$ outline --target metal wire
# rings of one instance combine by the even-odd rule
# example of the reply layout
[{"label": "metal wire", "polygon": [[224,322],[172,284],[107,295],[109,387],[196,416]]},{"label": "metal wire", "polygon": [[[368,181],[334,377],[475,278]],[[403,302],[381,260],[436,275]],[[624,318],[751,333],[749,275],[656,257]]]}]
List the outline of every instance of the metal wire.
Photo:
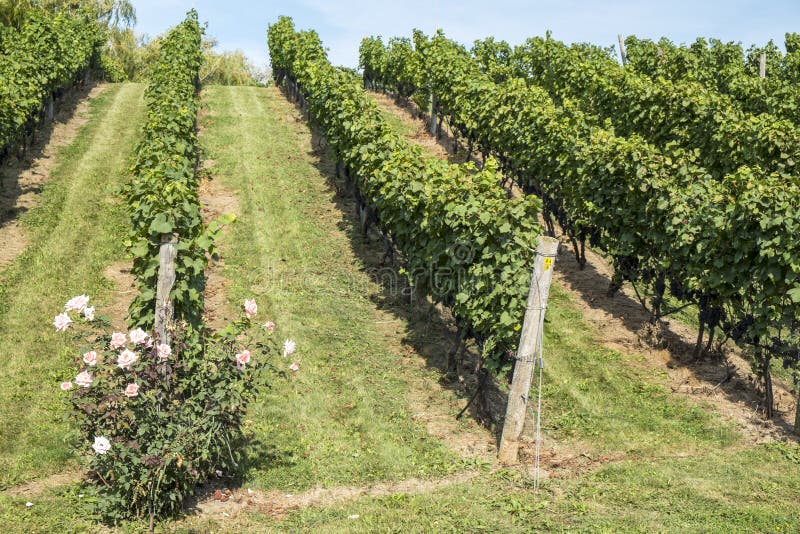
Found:
[{"label": "metal wire", "polygon": [[[538,493],[540,474],[541,440],[542,393],[544,361],[543,356],[544,319],[547,306],[542,301],[542,295],[539,277],[534,270],[533,275],[537,285],[538,306],[526,306],[526,310],[531,310],[542,311],[539,315],[539,328],[538,353],[538,357],[532,358],[537,352],[535,349],[533,354],[520,359],[519,354],[514,358],[520,361],[535,362],[534,372],[538,369],[537,398],[535,420],[535,447],[534,470],[534,492]],[[556,258],[556,255],[539,254],[537,251],[537,254],[545,258]],[[528,408],[530,414],[530,406]]]},{"label": "metal wire", "polygon": [[539,371],[537,391],[537,400],[535,438],[535,458],[534,481],[534,492],[538,492],[540,471],[540,456],[541,434],[541,408],[542,394],[543,372],[544,363],[542,355],[543,343],[543,329],[540,338],[540,343],[538,367]]},{"label": "metal wire", "polygon": [[[544,363],[543,354],[544,321],[546,306],[543,305],[541,297],[541,287],[539,287],[538,295],[541,312],[539,315],[539,326],[538,367],[539,371],[537,391],[537,400],[535,436],[535,455],[534,478],[534,493],[538,492],[540,469],[540,454],[541,432],[541,405],[542,393],[543,371]],[[537,276],[537,287],[540,282]]]}]

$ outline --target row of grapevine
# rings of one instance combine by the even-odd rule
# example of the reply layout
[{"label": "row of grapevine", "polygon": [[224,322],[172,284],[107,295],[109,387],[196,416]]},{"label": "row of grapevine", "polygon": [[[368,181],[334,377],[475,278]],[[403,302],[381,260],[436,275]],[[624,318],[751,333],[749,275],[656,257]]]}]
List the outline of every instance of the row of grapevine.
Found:
[{"label": "row of grapevine", "polygon": [[757,115],[744,112],[730,97],[688,80],[655,80],[624,67],[607,54],[588,54],[586,46],[569,46],[548,36],[544,38],[532,38],[514,49],[508,70],[517,76],[545,88],[556,102],[571,100],[577,101],[583,110],[600,119],[610,121],[617,134],[624,136],[640,135],[669,154],[691,158],[708,170],[717,179],[745,165],[759,167],[765,171],[796,175],[800,163],[800,130],[789,120],[762,113]]},{"label": "row of grapevine", "polygon": [[499,174],[491,160],[480,173],[470,165],[453,165],[425,155],[422,149],[405,141],[391,129],[375,103],[360,86],[360,80],[351,73],[330,65],[316,33],[312,31],[295,32],[291,19],[284,17],[268,28],[268,39],[273,71],[277,83],[286,85],[299,93],[312,118],[324,132],[329,144],[355,183],[356,195],[376,217],[384,234],[404,260],[404,269],[416,291],[427,294],[450,308],[458,320],[462,335],[474,337],[482,347],[485,367],[495,371],[510,363],[507,354],[516,349],[530,280],[533,252],[540,230],[537,217],[542,203],[534,196],[509,200],[506,191],[498,185]]},{"label": "row of grapevine", "polygon": [[[579,109],[575,102],[566,99],[556,106],[547,91],[513,75],[496,84],[463,47],[438,34],[429,39],[418,33],[414,36],[416,59],[400,69],[422,95],[433,93],[439,114],[446,116],[453,129],[484,152],[497,156],[504,170],[527,190],[543,197],[545,209],[554,214],[567,234],[579,240],[587,237],[610,255],[615,267],[615,283],[625,280],[650,286],[654,311],[657,316],[667,287],[676,298],[699,304],[701,323],[720,330],[737,341],[753,347],[762,373],[767,373],[771,357],[780,356],[786,365],[797,366],[800,361],[798,348],[800,287],[800,244],[791,237],[800,227],[800,219],[796,209],[800,188],[796,182],[742,167],[721,179],[712,178],[706,170],[681,157],[668,156],[638,136],[622,137]],[[365,61],[380,55],[375,39],[367,39],[361,56],[365,73],[380,69]]]},{"label": "row of grapevine", "polygon": [[[72,415],[78,423],[88,461],[87,477],[93,484],[84,489],[95,513],[109,524],[119,525],[121,520],[149,517],[152,532],[156,520],[182,512],[185,500],[211,479],[240,474],[245,456],[245,420],[251,400],[267,386],[264,379],[281,353],[272,329],[261,328],[253,336],[252,327],[259,308],[255,300],[246,299],[240,317],[215,330],[202,322],[204,270],[222,221],[203,225],[198,194],[198,140],[196,134],[202,32],[194,10],[160,42],[159,55],[145,93],[147,113],[140,143],[136,146],[132,180],[124,189],[132,226],[130,245],[134,256],[134,273],[139,292],[130,309],[131,332],[101,333],[91,330],[85,340],[93,350],[75,361],[83,370],[75,379],[82,386],[72,391]],[[291,352],[289,340],[283,348],[284,357]]]},{"label": "row of grapevine", "polygon": [[767,113],[791,121],[796,125],[800,125],[800,88],[797,84],[796,76],[789,75],[800,67],[793,61],[794,51],[792,46],[797,34],[787,34],[786,46],[790,53],[784,56],[776,51],[767,55],[766,77],[762,79],[758,76],[760,49],[752,48],[746,54],[739,43],[724,43],[713,39],[709,41],[700,38],[688,46],[678,46],[665,39],[656,42],[631,36],[625,39],[628,67],[655,80],[658,76],[673,81],[690,80],[695,81],[710,89],[731,96],[745,112],[756,114]]},{"label": "row of grapevine", "polygon": [[652,75],[662,75],[669,78],[681,79],[685,77],[691,77],[704,82],[710,82],[714,72],[723,77],[745,74],[754,78],[759,76],[761,56],[765,57],[766,72],[772,77],[788,81],[797,79],[795,54],[800,43],[800,33],[785,33],[785,42],[787,53],[783,54],[772,41],[762,47],[754,45],[746,50],[737,42],[723,42],[718,39],[699,38],[689,45],[677,45],[664,37],[656,43],[648,39],[640,39],[634,36],[625,37],[626,64],[635,64],[637,69]]},{"label": "row of grapevine", "polygon": [[61,13],[53,15],[32,11],[20,29],[3,28],[2,49],[0,56],[0,159],[25,141],[44,115],[46,100],[83,78],[96,55],[101,39],[100,26],[89,18]]},{"label": "row of grapevine", "polygon": [[149,329],[153,327],[160,244],[165,236],[176,236],[178,240],[177,278],[171,293],[176,320],[186,319],[190,324],[198,324],[202,311],[202,294],[207,251],[212,247],[213,240],[203,225],[197,188],[200,182],[196,172],[198,153],[196,118],[199,105],[196,93],[199,87],[198,75],[202,60],[201,34],[196,12],[191,11],[184,22],[175,27],[161,43],[159,59],[152,71],[146,92],[147,118],[142,133],[142,139],[135,150],[134,178],[124,191],[129,205],[132,224],[131,247],[134,257],[133,273],[136,278],[139,294],[131,305],[130,314],[134,325]]}]

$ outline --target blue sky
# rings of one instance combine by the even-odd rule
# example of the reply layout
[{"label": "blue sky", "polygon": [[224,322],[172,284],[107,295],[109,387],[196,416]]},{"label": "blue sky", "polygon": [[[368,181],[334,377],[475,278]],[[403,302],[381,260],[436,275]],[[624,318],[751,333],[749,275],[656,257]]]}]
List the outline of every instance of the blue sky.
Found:
[{"label": "blue sky", "polygon": [[754,43],[763,44],[772,38],[782,48],[784,32],[800,30],[800,0],[777,0],[761,2],[747,0],[709,1],[690,0],[656,1],[612,0],[601,1],[581,0],[544,1],[498,0],[412,0],[385,2],[362,0],[340,1],[310,0],[283,1],[223,0],[132,0],[138,15],[137,32],[155,36],[181,20],[184,12],[193,7],[198,10],[201,21],[208,21],[208,34],[218,39],[221,49],[241,49],[262,68],[267,65],[266,26],[280,15],[291,16],[299,29],[312,28],[318,30],[333,63],[353,67],[357,66],[359,41],[367,35],[408,36],[414,27],[430,33],[440,26],[449,37],[468,44],[476,39],[492,36],[516,44],[531,36],[542,35],[549,29],[555,38],[568,42],[585,41],[604,46],[615,44],[618,33],[654,38],[666,36],[676,42],[692,42],[697,36],[716,37],[726,41],[741,41],[746,47]]}]

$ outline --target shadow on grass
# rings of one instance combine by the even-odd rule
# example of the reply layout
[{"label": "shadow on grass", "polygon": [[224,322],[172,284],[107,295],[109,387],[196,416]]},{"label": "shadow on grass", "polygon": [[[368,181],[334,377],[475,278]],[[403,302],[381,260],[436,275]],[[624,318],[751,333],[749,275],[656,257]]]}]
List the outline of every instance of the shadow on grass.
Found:
[{"label": "shadow on grass", "polygon": [[207,481],[197,488],[196,492],[183,503],[183,513],[187,516],[202,514],[201,506],[212,501],[225,494],[226,490],[234,491],[243,489],[249,471],[260,466],[269,465],[273,468],[289,467],[293,465],[293,450],[278,450],[262,440],[254,436],[248,436],[247,441],[247,456],[240,462],[239,467],[235,473],[224,473]]},{"label": "shadow on grass", "polygon": [[[484,375],[485,371],[478,371],[479,353],[474,343],[467,343],[456,372],[448,369],[448,354],[455,352],[459,344],[456,322],[449,310],[426,297],[415,293],[400,270],[403,266],[403,260],[396,252],[388,258],[383,237],[374,226],[364,235],[361,230],[357,202],[353,191],[349,189],[345,179],[338,177],[335,157],[330,151],[323,133],[313,122],[306,121],[310,128],[312,137],[309,152],[317,169],[327,177],[332,199],[341,217],[337,227],[349,238],[352,250],[365,266],[361,269],[382,289],[372,300],[380,310],[388,312],[408,325],[407,333],[401,341],[424,359],[428,368],[437,371],[440,385],[463,400],[470,400],[476,392],[479,383],[483,381],[480,393],[464,415],[469,416],[492,432],[498,442],[501,423],[505,413],[507,397],[496,381]],[[303,117],[307,118],[299,103],[294,101],[286,90],[282,89],[283,94]],[[454,420],[459,413],[452,413]]]},{"label": "shadow on grass", "polygon": [[57,99],[54,119],[35,129],[32,142],[24,151],[20,149],[19,154],[11,154],[0,160],[0,228],[17,218],[32,206],[17,201],[24,195],[34,195],[40,193],[44,184],[41,180],[33,179],[27,183],[20,178],[26,173],[40,174],[32,167],[32,163],[44,155],[44,150],[50,142],[54,131],[57,125],[69,122],[73,117],[79,105],[90,93],[96,84],[91,83],[79,85],[66,91],[61,98]]},{"label": "shadow on grass", "polygon": [[[638,300],[620,291],[610,298],[607,291],[611,281],[609,275],[600,271],[591,260],[581,271],[573,252],[566,247],[562,247],[559,270],[569,289],[577,293],[590,309],[603,312],[620,322],[631,337],[642,343],[642,348],[665,349],[669,359],[664,362],[668,368],[680,368],[686,370],[693,381],[703,384],[714,384],[710,387],[702,386],[697,388],[700,394],[721,394],[730,403],[747,405],[753,412],[754,417],[763,408],[764,398],[758,388],[758,380],[732,365],[726,365],[725,360],[732,347],[723,347],[722,352],[715,351],[700,358],[695,357],[695,343],[672,326],[677,319],[662,319],[658,325],[652,324],[649,312],[644,309]],[[780,416],[780,411],[787,412],[791,407],[776,406],[776,414],[771,420],[761,419],[763,423],[771,422],[777,431],[788,437],[793,433],[792,425]],[[652,332],[658,337],[653,341]],[[697,336],[692,327],[692,335]]]}]

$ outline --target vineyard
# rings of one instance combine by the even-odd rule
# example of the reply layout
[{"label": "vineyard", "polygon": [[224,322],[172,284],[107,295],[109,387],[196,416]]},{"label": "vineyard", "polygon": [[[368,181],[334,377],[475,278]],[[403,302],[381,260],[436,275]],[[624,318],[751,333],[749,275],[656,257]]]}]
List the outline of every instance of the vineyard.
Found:
[{"label": "vineyard", "polygon": [[18,31],[4,31],[0,40],[0,79],[4,80],[0,88],[0,156],[5,156],[14,149],[24,148],[34,134],[36,126],[47,117],[52,118],[53,99],[75,83],[84,79],[99,45],[100,31],[95,25],[82,23],[75,18],[61,15],[50,18],[35,16]]},{"label": "vineyard", "polygon": [[392,89],[421,103],[433,98],[436,113],[470,146],[499,159],[501,171],[529,194],[539,195],[544,200],[546,225],[552,234],[557,223],[573,243],[578,261],[583,263],[586,240],[609,256],[616,270],[609,291],[614,293],[626,280],[639,287],[643,306],[649,306],[655,322],[663,316],[666,297],[697,307],[700,327],[695,354],[699,357],[706,328],[709,333],[705,351],[711,350],[715,331],[752,350],[756,367],[770,383],[770,361],[777,357],[786,368],[797,369],[800,286],[793,236],[797,228],[798,185],[792,174],[799,137],[793,124],[766,114],[750,116],[723,96],[698,90],[682,80],[656,82],[624,68],[599,49],[570,48],[552,39],[532,39],[509,54],[507,46],[488,41],[476,42],[474,54],[440,34],[429,39],[417,32],[412,50],[409,40],[393,40],[387,49],[375,38],[363,41],[360,55],[366,83]]},{"label": "vineyard", "polygon": [[550,33],[515,45],[489,37],[465,47],[442,32],[360,41],[358,70],[333,65],[321,36],[283,16],[265,26],[272,79],[237,86],[204,83],[210,47],[202,15],[194,9],[146,50],[145,82],[124,81],[111,13],[85,3],[0,14],[0,352],[0,527],[3,532],[97,531],[154,532],[657,531],[788,532],[799,524],[800,404],[800,131],[800,36],[786,34],[785,50],[702,39],[687,45],[620,36],[621,49],[557,41]]}]

